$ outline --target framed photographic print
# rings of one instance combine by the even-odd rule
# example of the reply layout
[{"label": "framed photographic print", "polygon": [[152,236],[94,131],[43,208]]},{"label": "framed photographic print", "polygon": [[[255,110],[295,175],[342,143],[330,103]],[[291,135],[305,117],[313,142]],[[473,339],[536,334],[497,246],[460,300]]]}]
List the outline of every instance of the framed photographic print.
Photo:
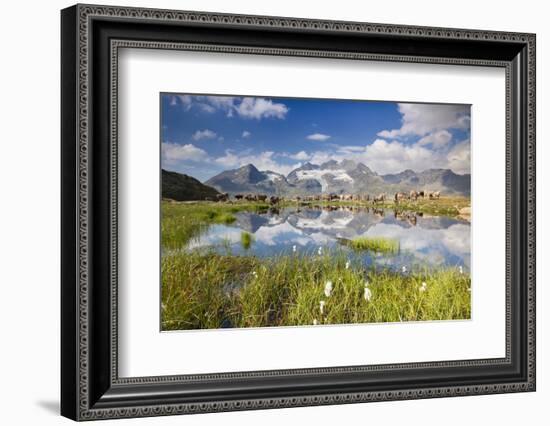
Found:
[{"label": "framed photographic print", "polygon": [[530,34],[83,5],[62,10],[62,414],[76,420],[131,417],[527,391],[535,391],[535,36]]}]

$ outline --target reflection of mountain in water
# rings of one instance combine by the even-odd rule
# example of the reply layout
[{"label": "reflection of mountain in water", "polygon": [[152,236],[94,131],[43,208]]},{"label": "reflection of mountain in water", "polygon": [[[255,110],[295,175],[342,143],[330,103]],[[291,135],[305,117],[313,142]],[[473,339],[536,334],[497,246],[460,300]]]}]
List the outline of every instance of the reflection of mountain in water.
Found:
[{"label": "reflection of mountain in water", "polygon": [[253,233],[257,231],[260,227],[269,224],[269,219],[266,215],[262,215],[250,213],[240,213],[237,215],[237,219],[235,223],[237,227],[248,232]]},{"label": "reflection of mountain in water", "polygon": [[[411,218],[398,215],[389,210],[383,212],[374,209],[330,208],[309,208],[289,208],[262,214],[247,212],[238,212],[236,222],[230,226],[220,225],[212,226],[199,240],[194,242],[189,248],[215,246],[223,241],[231,242],[233,254],[263,256],[271,256],[283,253],[291,253],[293,245],[301,248],[298,250],[313,252],[320,246],[338,246],[337,238],[353,239],[359,237],[385,237],[399,240],[401,251],[398,255],[373,256],[371,252],[358,254],[371,262],[388,265],[419,262],[434,265],[455,265],[459,264],[469,267],[470,261],[470,224],[452,218],[427,216]],[[254,234],[254,242],[250,249],[245,250],[240,244],[240,235],[241,229]]]}]

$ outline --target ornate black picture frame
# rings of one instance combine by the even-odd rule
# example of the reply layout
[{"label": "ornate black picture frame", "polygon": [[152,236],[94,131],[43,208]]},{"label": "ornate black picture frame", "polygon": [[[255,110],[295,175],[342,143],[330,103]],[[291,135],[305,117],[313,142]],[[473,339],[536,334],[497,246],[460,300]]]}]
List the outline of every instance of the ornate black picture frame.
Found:
[{"label": "ornate black picture frame", "polygon": [[[535,34],[517,33],[222,14],[86,5],[76,5],[61,11],[62,97],[62,267],[61,300],[62,339],[61,414],[75,420],[84,420],[240,410],[529,391],[535,391]],[[173,49],[379,61],[416,62],[433,64],[478,65],[504,68],[506,73],[506,354],[505,358],[368,366],[329,366],[325,368],[177,376],[122,378],[118,377],[117,338],[117,54],[120,47]]]}]

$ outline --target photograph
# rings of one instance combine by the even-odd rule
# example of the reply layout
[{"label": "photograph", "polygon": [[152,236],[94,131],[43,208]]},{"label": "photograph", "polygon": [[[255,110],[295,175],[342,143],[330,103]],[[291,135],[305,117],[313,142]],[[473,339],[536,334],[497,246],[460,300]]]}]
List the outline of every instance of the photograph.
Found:
[{"label": "photograph", "polygon": [[303,326],[449,320],[468,320],[471,316],[471,190],[470,105],[383,101],[160,93],[161,198],[161,331],[232,328]]}]

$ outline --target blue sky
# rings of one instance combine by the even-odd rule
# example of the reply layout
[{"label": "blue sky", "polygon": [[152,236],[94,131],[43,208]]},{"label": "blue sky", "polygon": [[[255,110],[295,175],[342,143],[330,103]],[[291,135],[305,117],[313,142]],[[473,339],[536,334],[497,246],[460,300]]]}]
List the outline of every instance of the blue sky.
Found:
[{"label": "blue sky", "polygon": [[449,168],[459,174],[470,173],[470,109],[469,105],[427,104],[319,99],[227,96],[212,96],[162,93],[161,98],[161,118],[162,168],[187,174],[203,181],[224,170],[237,168],[250,162],[261,170],[272,170],[286,175],[293,169],[308,161],[317,164],[333,159],[337,160],[350,159],[361,161],[380,174],[395,173],[408,169],[419,171],[434,167]]}]

